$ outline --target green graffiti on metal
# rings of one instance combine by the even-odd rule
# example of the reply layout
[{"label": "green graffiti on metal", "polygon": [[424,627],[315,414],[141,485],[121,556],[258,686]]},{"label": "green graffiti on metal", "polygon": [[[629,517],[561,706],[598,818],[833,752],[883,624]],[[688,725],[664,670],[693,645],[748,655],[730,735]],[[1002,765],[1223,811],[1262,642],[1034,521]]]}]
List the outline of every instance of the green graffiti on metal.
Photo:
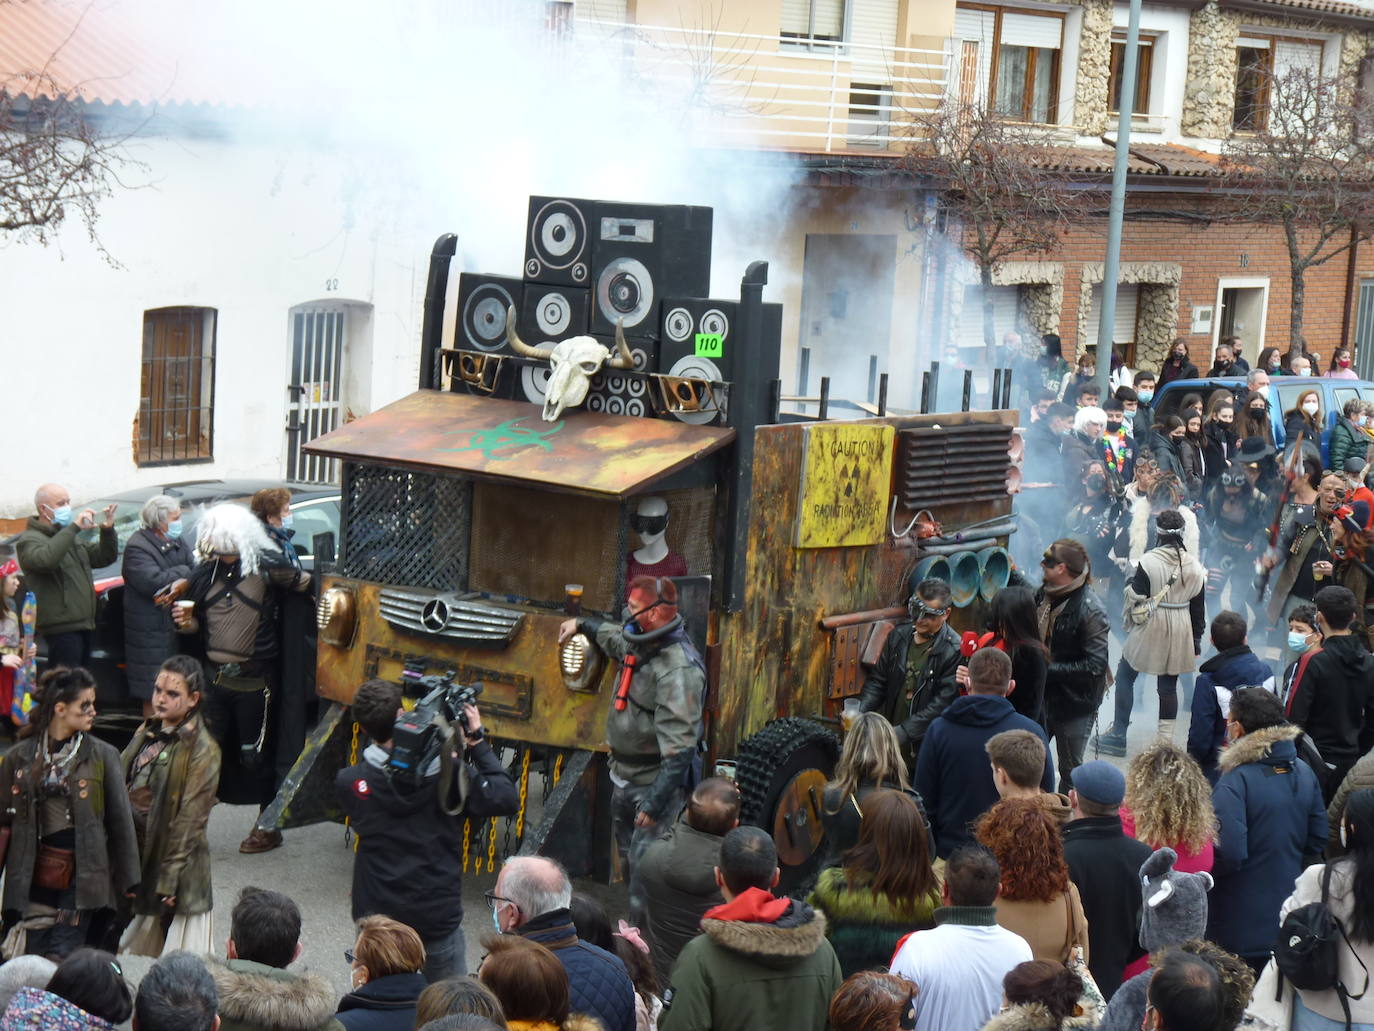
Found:
[{"label": "green graffiti on metal", "polygon": [[[458,432],[471,433],[469,443],[462,447],[439,449],[448,452],[479,451],[487,461],[507,460],[514,457],[516,452],[532,446],[540,447],[547,451],[553,450],[548,438],[561,429],[564,424],[561,420],[542,433],[528,427],[520,426],[522,417],[504,422],[493,428]],[[501,451],[511,451],[500,455]]]}]

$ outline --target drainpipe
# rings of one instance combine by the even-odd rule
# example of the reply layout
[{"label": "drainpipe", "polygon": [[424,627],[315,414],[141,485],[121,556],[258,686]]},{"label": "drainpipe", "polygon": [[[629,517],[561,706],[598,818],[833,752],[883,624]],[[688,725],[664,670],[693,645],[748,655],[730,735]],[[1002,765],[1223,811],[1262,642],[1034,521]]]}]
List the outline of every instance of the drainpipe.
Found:
[{"label": "drainpipe", "polygon": [[1352,332],[1352,319],[1356,279],[1356,269],[1359,234],[1353,225],[1351,231],[1351,241],[1349,246],[1342,323],[1341,346],[1353,349]]}]

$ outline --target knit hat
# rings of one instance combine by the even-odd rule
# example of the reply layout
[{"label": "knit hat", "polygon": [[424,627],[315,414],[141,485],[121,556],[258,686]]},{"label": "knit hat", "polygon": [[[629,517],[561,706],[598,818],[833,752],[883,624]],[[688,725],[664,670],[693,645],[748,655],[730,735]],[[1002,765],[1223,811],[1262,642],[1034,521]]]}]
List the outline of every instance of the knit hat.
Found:
[{"label": "knit hat", "polygon": [[1207,894],[1213,884],[1212,876],[1206,872],[1182,873],[1173,870],[1178,856],[1172,848],[1164,847],[1154,852],[1140,868],[1143,889],[1142,898],[1141,925],[1139,935],[1141,944],[1150,952],[1205,936],[1208,915]]}]

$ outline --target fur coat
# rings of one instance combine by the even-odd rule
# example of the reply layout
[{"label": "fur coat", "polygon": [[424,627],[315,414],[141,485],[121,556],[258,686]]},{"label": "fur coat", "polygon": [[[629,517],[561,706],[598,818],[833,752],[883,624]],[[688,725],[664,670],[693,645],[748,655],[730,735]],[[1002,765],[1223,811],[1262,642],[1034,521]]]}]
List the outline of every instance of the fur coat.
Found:
[{"label": "fur coat", "polygon": [[[1130,502],[1127,548],[1126,558],[1131,567],[1123,571],[1129,574],[1152,544],[1154,512],[1148,498],[1133,497]],[[1191,556],[1200,556],[1200,536],[1197,520],[1193,510],[1181,504],[1178,509],[1184,520],[1183,536],[1185,549]],[[1128,490],[1129,497],[1134,490]]]},{"label": "fur coat", "polygon": [[[1048,1008],[1037,1002],[1012,1005],[993,1016],[984,1026],[982,1031],[1055,1031],[1056,1025]],[[1066,1029],[1094,1028],[1096,1022],[1092,1013],[1083,1013],[1066,1017],[1059,1028]]]},{"label": "fur coat", "polygon": [[344,1031],[334,1015],[337,999],[334,989],[322,976],[309,973],[295,973],[244,960],[235,959],[224,962],[211,960],[208,965],[218,990],[221,1031]]}]

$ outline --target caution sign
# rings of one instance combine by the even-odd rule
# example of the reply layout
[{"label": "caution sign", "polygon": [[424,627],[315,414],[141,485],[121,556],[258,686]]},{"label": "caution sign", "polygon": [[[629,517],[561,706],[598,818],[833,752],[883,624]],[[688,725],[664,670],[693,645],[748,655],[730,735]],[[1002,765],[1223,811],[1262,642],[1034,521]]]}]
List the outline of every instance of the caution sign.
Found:
[{"label": "caution sign", "polygon": [[807,426],[794,546],[801,548],[867,546],[880,542],[884,536],[895,434],[894,427],[838,424]]}]

